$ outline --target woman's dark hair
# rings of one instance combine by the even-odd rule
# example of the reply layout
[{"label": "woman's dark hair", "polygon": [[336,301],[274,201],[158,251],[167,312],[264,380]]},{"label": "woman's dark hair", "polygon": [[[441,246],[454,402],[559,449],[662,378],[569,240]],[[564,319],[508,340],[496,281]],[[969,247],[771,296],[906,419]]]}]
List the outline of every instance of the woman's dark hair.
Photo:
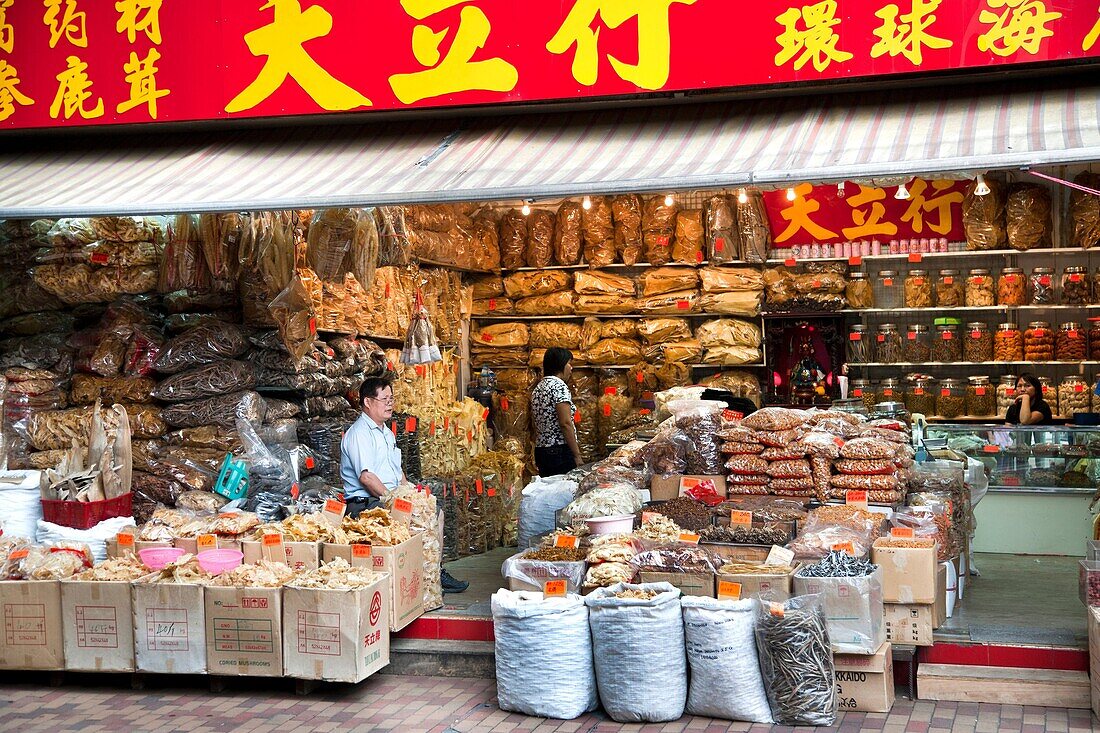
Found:
[{"label": "woman's dark hair", "polygon": [[543,361],[543,376],[560,376],[564,371],[567,364],[572,360],[573,356],[571,352],[567,349],[559,347],[553,347],[548,349],[545,353]]},{"label": "woman's dark hair", "polygon": [[380,392],[387,388],[392,388],[392,382],[384,377],[368,377],[362,382],[359,392],[360,404],[363,404],[367,398],[376,398]]},{"label": "woman's dark hair", "polygon": [[1017,381],[1022,380],[1026,382],[1036,390],[1036,400],[1039,402],[1044,402],[1044,399],[1042,386],[1037,377],[1031,373],[1023,373],[1018,376]]}]

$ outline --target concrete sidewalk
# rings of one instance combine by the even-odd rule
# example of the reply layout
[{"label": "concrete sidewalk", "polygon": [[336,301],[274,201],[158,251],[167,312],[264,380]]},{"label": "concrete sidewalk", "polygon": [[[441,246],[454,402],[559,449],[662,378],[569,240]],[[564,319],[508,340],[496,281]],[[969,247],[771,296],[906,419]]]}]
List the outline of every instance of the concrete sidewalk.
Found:
[{"label": "concrete sidewalk", "polygon": [[[506,733],[515,731],[609,733],[620,731],[691,731],[717,733],[721,731],[799,733],[815,729],[774,727],[690,717],[662,725],[620,725],[597,713],[571,721],[546,720],[501,712],[496,706],[494,682],[490,680],[378,675],[357,686],[327,688],[306,697],[296,696],[288,680],[230,682],[225,693],[213,694],[204,689],[171,687],[176,678],[151,678],[149,690],[120,689],[126,677],[92,678],[94,687],[77,686],[84,680],[69,680],[65,687],[48,688],[38,680],[16,685],[10,677],[0,684],[0,730],[22,733],[189,733],[199,731],[231,731],[235,733],[264,733],[271,731],[361,733],[391,731],[402,733]],[[1002,730],[1017,733],[1081,733],[1100,729],[1100,722],[1087,711],[964,703],[939,703],[899,700],[890,714],[845,713],[831,730],[846,733],[881,731],[888,733],[997,733]],[[191,678],[193,684],[200,684],[203,678]]]}]

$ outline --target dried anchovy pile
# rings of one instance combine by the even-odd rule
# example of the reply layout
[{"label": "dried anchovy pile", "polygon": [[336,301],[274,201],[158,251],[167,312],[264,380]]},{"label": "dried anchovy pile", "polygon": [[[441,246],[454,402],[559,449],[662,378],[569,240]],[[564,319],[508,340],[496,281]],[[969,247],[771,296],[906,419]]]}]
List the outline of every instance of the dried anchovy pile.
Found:
[{"label": "dried anchovy pile", "polygon": [[766,613],[760,615],[756,631],[762,673],[776,723],[780,725],[797,726],[832,726],[836,719],[837,699],[835,692],[835,671],[824,614],[820,606],[815,604],[808,608],[785,608],[781,615]]},{"label": "dried anchovy pile", "polygon": [[721,526],[704,528],[700,532],[701,539],[708,542],[769,545],[785,545],[790,539],[790,532],[776,526],[750,527],[741,525],[736,527]]},{"label": "dried anchovy pile", "polygon": [[822,560],[815,564],[804,567],[797,573],[801,577],[828,577],[832,578],[839,577],[859,577],[868,576],[874,573],[878,566],[864,559],[858,559],[846,553],[832,550]]},{"label": "dried anchovy pile", "polygon": [[521,559],[554,562],[572,562],[583,561],[587,554],[587,550],[576,548],[548,547],[530,550],[523,555]]},{"label": "dried anchovy pile", "polygon": [[670,518],[680,527],[687,530],[698,530],[711,525],[711,514],[708,508],[702,504],[686,497],[680,497],[653,506],[651,509]]}]

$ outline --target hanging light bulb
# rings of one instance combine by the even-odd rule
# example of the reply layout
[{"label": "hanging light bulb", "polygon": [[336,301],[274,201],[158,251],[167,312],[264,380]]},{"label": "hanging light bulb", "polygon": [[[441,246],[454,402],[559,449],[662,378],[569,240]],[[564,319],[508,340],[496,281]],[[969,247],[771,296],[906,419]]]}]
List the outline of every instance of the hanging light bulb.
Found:
[{"label": "hanging light bulb", "polygon": [[837,185],[837,196],[840,198],[846,198],[846,186],[844,181],[840,181]]},{"label": "hanging light bulb", "polygon": [[895,194],[895,198],[899,200],[907,200],[911,197],[904,183],[899,185]]},{"label": "hanging light bulb", "polygon": [[795,189],[793,187],[789,187],[786,191],[786,197],[788,201],[795,201],[796,197]]},{"label": "hanging light bulb", "polygon": [[585,196],[582,201],[582,208],[585,210],[590,210],[592,206],[591,200],[589,196]]},{"label": "hanging light bulb", "polygon": [[526,202],[524,202],[520,212],[525,216],[529,216],[531,212],[531,206]]},{"label": "hanging light bulb", "polygon": [[738,197],[738,202],[745,205],[748,201],[747,191],[743,188],[739,190]]},{"label": "hanging light bulb", "polygon": [[674,198],[672,194],[667,194],[664,200],[664,204],[667,208],[673,206],[674,202]]},{"label": "hanging light bulb", "polygon": [[974,191],[975,195],[984,196],[990,194],[991,190],[987,183],[986,183],[982,174],[978,174],[976,177],[976,185]]}]

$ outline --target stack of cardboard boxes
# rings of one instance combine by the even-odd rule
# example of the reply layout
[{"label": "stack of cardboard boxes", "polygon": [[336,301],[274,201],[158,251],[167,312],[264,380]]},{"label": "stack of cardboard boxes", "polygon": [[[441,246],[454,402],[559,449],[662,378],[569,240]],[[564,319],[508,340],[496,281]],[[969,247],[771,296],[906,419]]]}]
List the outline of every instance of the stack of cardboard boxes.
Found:
[{"label": "stack of cardboard boxes", "polygon": [[885,623],[887,639],[893,643],[916,646],[933,646],[933,631],[946,621],[949,570],[946,563],[940,564],[937,560],[937,546],[923,547],[890,547],[891,541],[883,538],[876,541],[872,549],[872,561],[882,567]]}]

